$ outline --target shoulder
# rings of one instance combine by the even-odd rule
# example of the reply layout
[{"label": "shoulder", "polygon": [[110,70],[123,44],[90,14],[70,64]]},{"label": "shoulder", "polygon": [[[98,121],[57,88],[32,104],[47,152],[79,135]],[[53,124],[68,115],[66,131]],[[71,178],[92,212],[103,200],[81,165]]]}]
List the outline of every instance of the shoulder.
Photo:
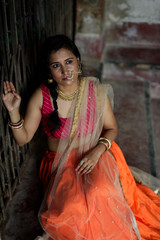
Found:
[{"label": "shoulder", "polygon": [[40,88],[42,91],[48,89],[46,85],[43,83],[41,83],[40,86]]},{"label": "shoulder", "polygon": [[89,76],[90,77],[85,77],[85,81],[87,85],[88,83],[88,86],[93,86],[94,87],[96,91],[100,91],[104,90],[105,87],[105,90],[107,85],[104,83],[100,82],[100,81],[97,77]]},{"label": "shoulder", "polygon": [[89,77],[84,77],[86,83],[99,84],[100,84],[100,83],[99,79],[93,76],[87,76]]},{"label": "shoulder", "polygon": [[34,92],[32,95],[32,97],[38,97],[42,96],[42,91],[41,87],[38,87]]},{"label": "shoulder", "polygon": [[99,82],[101,81],[97,78],[92,76],[88,77],[85,78],[87,84],[89,85],[87,86],[93,86],[96,94],[97,95],[99,100],[101,99],[102,102],[110,100],[112,106],[113,108],[114,102],[114,94],[112,86],[107,81]]},{"label": "shoulder", "polygon": [[97,90],[101,91],[106,92],[107,96],[108,94],[108,92],[113,91],[113,89],[110,83],[109,85],[107,82],[100,82],[100,80],[98,78],[91,76],[87,77],[84,77],[86,84],[91,85],[93,85]]},{"label": "shoulder", "polygon": [[30,99],[29,104],[34,104],[34,105],[39,107],[40,109],[42,107],[43,99],[42,95],[42,91],[41,87],[38,87],[33,93]]}]

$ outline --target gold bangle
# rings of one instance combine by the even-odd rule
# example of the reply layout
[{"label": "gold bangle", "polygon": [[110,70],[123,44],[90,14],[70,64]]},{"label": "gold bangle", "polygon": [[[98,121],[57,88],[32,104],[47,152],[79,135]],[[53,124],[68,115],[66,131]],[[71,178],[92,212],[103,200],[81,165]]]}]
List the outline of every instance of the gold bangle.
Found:
[{"label": "gold bangle", "polygon": [[21,123],[21,124],[17,126],[13,126],[9,125],[9,127],[11,127],[13,129],[19,129],[23,127],[23,123]]},{"label": "gold bangle", "polygon": [[111,142],[108,138],[104,137],[100,137],[98,141],[106,141],[108,144],[108,150],[109,150],[111,146]]},{"label": "gold bangle", "polygon": [[9,124],[12,126],[16,126],[20,124],[22,124],[20,123],[24,120],[23,119],[22,117],[18,122],[14,123],[13,123],[9,121]]},{"label": "gold bangle", "polygon": [[16,123],[9,122],[8,124],[10,128],[11,127],[13,129],[18,129],[23,127],[24,121],[22,118],[21,120]]},{"label": "gold bangle", "polygon": [[104,145],[106,147],[105,151],[108,150],[108,147],[106,143],[102,141],[98,141],[98,145],[100,143]]}]

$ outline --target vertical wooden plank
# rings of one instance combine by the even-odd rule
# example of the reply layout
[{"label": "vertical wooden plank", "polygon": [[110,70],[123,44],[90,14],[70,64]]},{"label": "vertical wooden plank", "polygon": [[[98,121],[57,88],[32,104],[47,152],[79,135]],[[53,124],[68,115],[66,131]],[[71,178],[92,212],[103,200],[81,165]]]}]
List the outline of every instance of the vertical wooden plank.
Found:
[{"label": "vertical wooden plank", "polygon": [[0,154],[1,153],[0,157],[1,173],[1,187],[3,192],[5,192],[5,170],[4,161],[6,149],[5,144],[4,138],[5,134],[4,129],[5,129],[4,122],[4,115],[1,113],[3,113],[2,98],[3,89],[2,85],[3,87],[4,77],[4,70],[2,66],[1,71],[1,80],[0,97],[0,111],[1,115],[0,128],[0,135],[1,145],[0,150],[1,150]]},{"label": "vertical wooden plank", "polygon": [[0,203],[2,214],[2,216],[0,216],[0,223],[2,223],[2,220],[5,219],[5,206],[3,197],[3,193],[1,187],[0,188]]},{"label": "vertical wooden plank", "polygon": [[22,86],[23,82],[22,81],[20,68],[20,64],[21,50],[21,46],[19,45],[16,47],[18,48],[16,61],[15,65],[16,71],[16,78],[19,86]]},{"label": "vertical wooden plank", "polygon": [[15,168],[13,154],[13,148],[11,144],[11,140],[10,139],[11,137],[8,131],[7,130],[8,137],[9,135],[8,139],[9,153],[10,168],[10,170],[12,174],[12,179],[15,179],[16,175],[15,174]]},{"label": "vertical wooden plank", "polygon": [[15,8],[15,1],[13,0],[8,0],[9,15],[11,30],[10,28],[11,33],[11,37],[12,53],[14,55],[16,55],[17,51],[18,40],[17,31],[16,13]]},{"label": "vertical wooden plank", "polygon": [[1,183],[0,181],[0,186],[3,192],[5,192],[5,167],[3,163],[1,155],[0,156],[0,177]]},{"label": "vertical wooden plank", "polygon": [[19,148],[15,142],[14,139],[12,144],[13,148],[14,152],[13,150],[14,156],[14,163],[17,179],[18,177],[18,182],[20,182],[20,167],[19,162],[20,164],[19,153],[19,149],[17,148]]},{"label": "vertical wooden plank", "polygon": [[[48,0],[44,1],[30,0],[8,0],[0,0],[0,11],[1,15],[0,24],[0,31],[2,34],[0,37],[0,51],[2,52],[3,60],[2,66],[0,66],[1,76],[0,88],[1,94],[0,99],[2,95],[2,86],[5,79],[12,81],[15,85],[17,92],[23,97],[24,88],[27,89],[31,82],[31,76],[34,70],[34,67],[37,60],[37,53],[40,43],[48,36],[60,33],[64,33],[68,35],[72,32],[71,11],[72,0],[67,1],[65,0]],[[21,148],[17,145],[13,139],[11,132],[7,126],[8,116],[7,112],[2,105],[1,98],[0,100],[0,156],[0,222],[5,213],[5,208],[8,201],[12,196],[17,184],[20,180],[20,169],[25,160],[27,152],[29,148],[29,144]]]},{"label": "vertical wooden plank", "polygon": [[7,151],[8,150],[7,147],[7,140],[8,136],[6,135],[5,130],[4,132],[5,127],[2,122],[1,124],[1,133],[3,137],[2,138],[3,154],[3,165],[5,169],[5,180],[4,178],[5,182],[5,188],[7,185],[8,194],[9,192],[9,196],[11,199],[11,186],[10,181],[11,183],[9,163]]},{"label": "vertical wooden plank", "polygon": [[3,40],[5,51],[4,53],[3,51],[5,58],[6,66],[3,67],[7,68],[4,70],[8,70],[9,59],[10,55],[10,48],[9,44],[8,31],[9,31],[8,29],[7,14],[6,9],[6,5],[7,5],[5,0],[1,0],[3,1],[0,1],[1,6],[2,26],[4,41]]},{"label": "vertical wooden plank", "polygon": [[76,9],[74,9],[74,0],[69,0],[68,9],[68,14],[66,15],[66,19],[69,13],[70,15],[70,19],[68,19],[68,23],[66,24],[69,25],[65,27],[67,27],[66,34],[66,35],[72,39],[73,39],[73,31],[74,33],[73,28],[75,27],[74,16]]},{"label": "vertical wooden plank", "polygon": [[5,158],[2,158],[4,154],[2,153],[4,152],[1,152],[0,159],[0,181],[1,179],[0,185],[2,192],[5,192],[5,167],[3,163],[4,159]]},{"label": "vertical wooden plank", "polygon": [[4,161],[5,171],[6,169],[5,174],[5,184],[8,191],[9,200],[10,199],[12,198],[12,194],[11,187],[12,181],[10,169],[10,164],[9,157],[8,152],[9,154],[9,148],[8,144],[9,134],[7,130],[5,138],[6,141],[5,144],[6,145],[4,157]]},{"label": "vertical wooden plank", "polygon": [[21,53],[21,57],[20,62],[21,60],[21,68],[23,81],[26,86],[27,84],[26,70],[25,63],[25,59],[23,47],[22,48]]},{"label": "vertical wooden plank", "polygon": [[25,48],[24,42],[24,38],[25,40],[26,41],[28,40],[26,39],[25,38],[26,35],[27,37],[27,15],[25,3],[25,0],[22,0],[21,3],[22,14],[21,18],[22,24],[21,22],[22,26],[22,30],[21,28],[23,36],[22,39],[22,43],[24,44],[22,44]]}]

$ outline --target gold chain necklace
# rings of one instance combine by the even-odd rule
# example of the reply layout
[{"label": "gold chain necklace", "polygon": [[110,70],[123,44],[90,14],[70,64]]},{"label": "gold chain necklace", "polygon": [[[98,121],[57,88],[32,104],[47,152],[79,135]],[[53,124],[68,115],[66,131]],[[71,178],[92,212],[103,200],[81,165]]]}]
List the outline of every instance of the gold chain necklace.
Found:
[{"label": "gold chain necklace", "polygon": [[71,94],[68,95],[63,93],[59,88],[56,89],[58,93],[58,96],[62,99],[66,101],[71,101],[75,99],[73,98],[75,98],[78,91],[78,88]]}]

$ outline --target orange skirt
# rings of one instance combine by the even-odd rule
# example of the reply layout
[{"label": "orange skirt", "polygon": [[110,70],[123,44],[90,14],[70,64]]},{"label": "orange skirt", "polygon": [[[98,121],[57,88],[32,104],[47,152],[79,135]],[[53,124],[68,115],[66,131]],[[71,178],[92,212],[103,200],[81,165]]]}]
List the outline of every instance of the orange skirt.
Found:
[{"label": "orange skirt", "polygon": [[[116,160],[118,166],[121,184],[125,198],[128,204],[135,216],[140,234],[142,240],[160,240],[160,199],[153,191],[146,187],[136,183],[127,165],[123,155],[120,149],[114,141],[110,149]],[[55,216],[45,216],[44,212],[43,217],[42,223],[45,229],[55,238],[52,238],[58,240],[69,239],[67,240],[75,239],[85,239],[89,240],[106,239],[113,239],[107,237],[106,233],[101,230],[108,226],[109,226],[111,233],[117,231],[118,231],[115,225],[109,223],[115,222],[119,223],[119,219],[114,216],[114,221],[112,215],[108,214],[109,211],[105,205],[106,203],[105,201],[103,205],[103,200],[102,191],[98,190],[97,193],[100,199],[98,200],[99,204],[96,208],[95,219],[91,219],[92,231],[90,231],[90,225],[88,227],[89,229],[83,228],[83,224],[81,225],[82,220],[77,223],[81,229],[82,235],[86,237],[86,238],[80,236],[77,238],[71,230],[67,225],[57,232],[56,228],[49,222],[59,221],[59,225],[63,219],[63,213],[60,218],[59,210],[57,206],[57,212],[53,214]],[[48,184],[50,180],[51,170],[52,164],[56,153],[47,151],[45,155],[42,160],[40,168],[40,177],[44,184],[44,189],[47,189]],[[81,199],[78,203],[74,210],[70,200],[70,199],[63,198],[63,193],[61,188],[60,190],[58,200],[60,201],[53,204],[59,206],[59,202],[68,207],[65,207],[65,211],[68,216],[74,211],[79,217],[82,212],[85,204]],[[120,240],[130,239],[130,233],[128,228],[123,226],[117,239]],[[72,178],[71,174],[66,173],[64,179],[61,179],[61,187],[66,181],[71,182],[71,177]],[[101,238],[96,237],[97,231],[101,231],[101,235]],[[99,214],[103,211],[106,211],[107,217],[102,214]],[[132,239],[137,239],[133,231],[132,235]],[[70,154],[69,158],[72,158],[74,152]],[[69,163],[73,166],[75,164],[74,169],[77,163]],[[99,226],[97,223],[97,217],[100,222]],[[99,175],[100,169],[97,170],[97,174]],[[74,197],[74,191],[70,193]],[[73,190],[73,186],[70,186],[71,191]],[[83,189],[78,189],[79,193]],[[94,206],[91,206],[90,212],[91,211]],[[122,213],[125,211],[122,207]],[[77,183],[75,187],[79,187]],[[88,197],[92,198],[92,194]],[[87,214],[84,210],[84,215]],[[92,190],[93,194],[96,193]],[[105,225],[105,224],[111,224],[109,225]],[[54,178],[51,179],[54,181]],[[50,192],[47,194],[50,195]]]},{"label": "orange skirt", "polygon": [[142,240],[160,240],[160,197],[153,192],[152,190],[145,186],[139,184],[135,182],[133,177],[129,169],[122,152],[118,145],[114,142],[113,142],[110,150],[113,154],[117,162],[120,176],[121,183],[123,190],[124,194],[128,204],[132,210],[135,216],[140,234]]}]

